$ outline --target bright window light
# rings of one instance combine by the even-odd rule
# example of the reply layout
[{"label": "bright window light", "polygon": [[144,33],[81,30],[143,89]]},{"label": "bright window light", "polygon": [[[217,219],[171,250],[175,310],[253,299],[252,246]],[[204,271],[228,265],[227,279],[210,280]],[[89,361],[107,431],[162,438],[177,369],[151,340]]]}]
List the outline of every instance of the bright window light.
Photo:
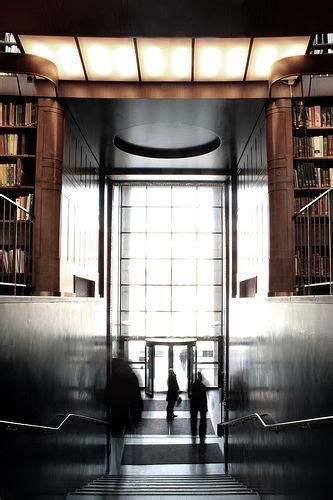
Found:
[{"label": "bright window light", "polygon": [[304,48],[303,46],[299,44],[297,44],[290,46],[286,51],[283,57],[295,56],[304,54]]},{"label": "bright window light", "polygon": [[247,80],[267,80],[271,66],[276,61],[285,57],[300,55],[305,55],[309,41],[308,35],[303,37],[285,37],[263,38],[255,38],[253,42],[247,75]]},{"label": "bright window light", "polygon": [[230,50],[227,55],[226,60],[226,71],[229,76],[233,78],[243,78],[245,65],[247,60],[248,50],[243,47],[236,47]]},{"label": "bright window light", "polygon": [[[121,243],[119,283],[120,287],[120,326],[122,335],[131,336],[143,335],[150,336],[194,336],[219,334],[221,330],[223,271],[222,253],[223,243],[223,236],[221,224],[222,208],[222,188],[218,186],[211,187],[201,186],[146,186],[147,193],[137,192],[138,186],[120,186],[121,194]],[[183,218],[185,222],[176,225],[184,231],[174,232],[170,223],[168,228],[160,227],[164,232],[156,232],[155,223],[151,225],[150,221],[163,220],[161,210],[169,210],[172,221]],[[141,228],[125,221],[136,219],[138,210],[144,210],[146,221],[143,225],[146,229],[143,234],[135,232]],[[200,213],[204,214],[209,224],[201,227],[196,221]],[[135,324],[131,318],[140,312],[145,319]],[[189,212],[193,214],[192,232],[188,233]],[[145,200],[145,207],[137,206]],[[162,199],[164,204],[170,206],[159,206]],[[158,192],[161,200],[155,199]],[[114,257],[117,261],[117,269],[119,255]],[[213,224],[208,221],[217,219]],[[138,245],[142,248],[138,252]],[[202,203],[205,198],[206,204]]]},{"label": "bright window light", "polygon": [[203,76],[210,77],[215,77],[219,72],[221,64],[221,53],[217,48],[213,47],[207,47],[202,50],[200,60],[200,72]]},{"label": "bright window light", "polygon": [[82,70],[81,60],[78,56],[77,47],[72,45],[67,44],[63,44],[58,49],[58,60],[60,60],[63,68],[66,73],[69,74],[79,75]]},{"label": "bright window light", "polygon": [[187,76],[191,71],[191,52],[188,48],[182,47],[177,47],[171,51],[171,69],[173,73],[176,77],[183,78]]},{"label": "bright window light", "polygon": [[107,75],[112,72],[112,67],[110,58],[109,54],[107,50],[104,46],[98,45],[92,45],[87,49],[88,56],[91,66],[91,70],[95,73],[102,76]]},{"label": "bright window light", "polygon": [[32,54],[49,59],[57,65],[60,80],[84,80],[85,78],[80,56],[75,41],[73,37],[32,36],[28,35],[19,35],[20,42],[22,43],[25,53]]},{"label": "bright window light", "polygon": [[139,38],[137,41],[140,68],[143,81],[191,81],[191,39],[149,39]]},{"label": "bright window light", "polygon": [[245,71],[250,40],[246,38],[236,39],[204,38],[200,38],[195,40],[194,71],[194,79],[197,81],[239,81],[243,80]]},{"label": "bright window light", "polygon": [[274,62],[278,59],[278,51],[276,47],[271,46],[267,46],[258,51],[258,53],[255,65],[255,72],[259,77],[263,77],[267,76],[271,65]]},{"label": "bright window light", "polygon": [[41,57],[43,57],[52,61],[54,61],[54,56],[52,52],[47,46],[42,44],[43,43],[36,43],[32,45],[32,53]]},{"label": "bright window light", "polygon": [[130,77],[137,76],[137,64],[135,54],[133,50],[129,47],[120,47],[114,50],[114,60],[115,66],[120,74],[126,77]]},{"label": "bright window light", "polygon": [[79,37],[78,41],[81,50],[82,56],[89,80],[93,81],[97,80],[110,81],[138,81],[138,72],[134,44],[133,39],[127,38],[103,38]]},{"label": "bright window light", "polygon": [[161,49],[157,47],[152,46],[146,47],[143,51],[143,70],[148,76],[153,77],[158,77],[162,76],[165,72],[166,68],[166,62]]}]

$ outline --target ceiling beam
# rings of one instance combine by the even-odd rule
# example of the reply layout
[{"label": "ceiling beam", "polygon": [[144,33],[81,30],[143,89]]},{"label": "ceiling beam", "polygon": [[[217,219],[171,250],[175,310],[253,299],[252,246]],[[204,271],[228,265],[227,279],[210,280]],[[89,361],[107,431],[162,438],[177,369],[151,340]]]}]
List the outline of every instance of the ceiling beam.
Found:
[{"label": "ceiling beam", "polygon": [[[120,98],[131,99],[211,99],[260,99],[268,97],[268,85],[266,81],[258,82],[238,82],[232,83],[228,82],[214,83],[154,83],[98,82],[77,82],[61,81],[58,88],[59,92],[59,97],[68,98],[101,98],[116,99]],[[285,85],[277,84],[275,91],[276,97],[289,97],[289,90]],[[37,94],[41,96],[45,96],[49,90],[42,82],[38,82]]]}]

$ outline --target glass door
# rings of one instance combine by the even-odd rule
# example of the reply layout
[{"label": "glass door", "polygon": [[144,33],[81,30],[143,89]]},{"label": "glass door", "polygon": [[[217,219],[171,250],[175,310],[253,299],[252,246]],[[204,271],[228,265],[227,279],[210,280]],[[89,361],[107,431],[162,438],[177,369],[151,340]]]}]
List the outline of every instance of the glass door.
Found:
[{"label": "glass door", "polygon": [[145,392],[147,396],[153,398],[154,394],[154,366],[155,350],[155,346],[153,345],[146,344],[145,349]]},{"label": "glass door", "polygon": [[189,398],[191,395],[191,387],[196,377],[197,369],[197,348],[196,344],[192,344],[187,346],[187,357],[188,361],[187,365],[188,373],[187,379],[188,377],[188,392]]},{"label": "glass door", "polygon": [[188,388],[188,354],[186,345],[173,345],[173,369],[176,374],[179,386],[181,392],[186,392]]}]

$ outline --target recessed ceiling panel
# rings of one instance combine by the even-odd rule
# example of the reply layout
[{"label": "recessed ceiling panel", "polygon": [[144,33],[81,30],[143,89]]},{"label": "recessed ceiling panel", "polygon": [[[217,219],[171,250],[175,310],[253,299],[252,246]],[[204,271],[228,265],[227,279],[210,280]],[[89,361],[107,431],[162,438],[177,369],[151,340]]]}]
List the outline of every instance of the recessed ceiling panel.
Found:
[{"label": "recessed ceiling panel", "polygon": [[79,42],[80,47],[84,63],[89,80],[108,81],[138,81],[138,71],[133,38],[102,38],[80,37]]},{"label": "recessed ceiling panel", "polygon": [[290,37],[254,38],[253,43],[246,80],[267,80],[271,65],[278,60],[288,56],[305,55],[309,42],[309,36],[304,37]]},{"label": "recessed ceiling panel", "polygon": [[250,39],[248,38],[229,39],[215,38],[197,38],[195,42],[194,67],[194,81],[242,81],[244,76],[248,54]]},{"label": "recessed ceiling panel", "polygon": [[45,58],[53,62],[57,65],[59,75],[59,79],[66,80],[84,80],[85,77],[79,53],[75,41],[74,37],[61,37],[41,36],[19,35],[20,42],[21,42],[26,54],[33,54]]},{"label": "recessed ceiling panel", "polygon": [[192,63],[192,40],[189,38],[174,38],[166,39],[155,38],[147,39],[137,39],[139,61],[142,81],[191,81]]},{"label": "recessed ceiling panel", "polygon": [[177,123],[152,123],[150,124],[139,125],[120,132],[114,139],[114,145],[124,152],[140,156],[155,158],[186,158],[203,155],[213,151],[220,146],[220,139],[215,133],[210,130],[200,127]]}]

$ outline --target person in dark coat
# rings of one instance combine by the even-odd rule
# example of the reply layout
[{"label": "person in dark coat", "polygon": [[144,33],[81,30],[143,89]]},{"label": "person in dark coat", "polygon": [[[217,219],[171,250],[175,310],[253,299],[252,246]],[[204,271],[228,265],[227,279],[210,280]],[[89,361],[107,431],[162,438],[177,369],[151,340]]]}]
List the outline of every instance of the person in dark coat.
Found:
[{"label": "person in dark coat", "polygon": [[112,361],[112,372],[109,398],[111,410],[111,421],[112,435],[117,435],[121,433],[132,424],[137,424],[141,419],[141,415],[143,408],[143,404],[138,379],[129,365],[125,360],[115,357]]},{"label": "person in dark coat", "polygon": [[199,433],[200,441],[202,444],[205,442],[207,422],[206,419],[206,414],[208,410],[207,404],[207,400],[206,387],[202,381],[202,376],[201,372],[197,372],[197,377],[195,381],[192,385],[191,399],[190,402],[191,428],[192,437],[195,438],[197,434],[197,423],[198,411],[200,414]]},{"label": "person in dark coat", "polygon": [[172,369],[170,369],[167,383],[168,387],[167,395],[166,399],[168,403],[167,406],[167,420],[170,421],[176,417],[178,416],[174,414],[174,406],[178,398],[179,390],[179,386],[178,384],[176,375]]}]

